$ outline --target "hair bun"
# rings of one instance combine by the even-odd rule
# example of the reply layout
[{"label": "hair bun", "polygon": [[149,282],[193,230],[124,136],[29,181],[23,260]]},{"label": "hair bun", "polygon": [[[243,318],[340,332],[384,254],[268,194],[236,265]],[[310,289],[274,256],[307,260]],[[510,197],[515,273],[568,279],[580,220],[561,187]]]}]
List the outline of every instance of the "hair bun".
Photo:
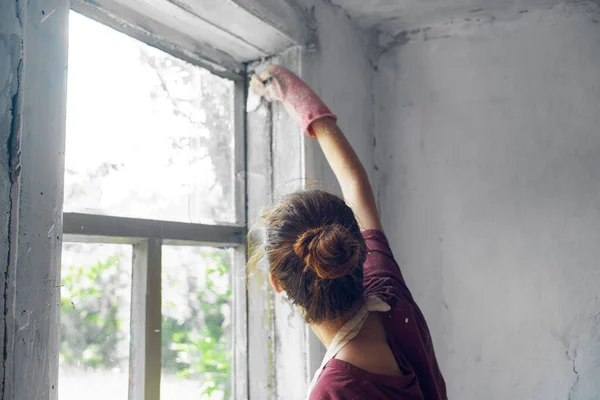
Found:
[{"label": "hair bun", "polygon": [[360,245],[348,229],[341,225],[337,224],[332,224],[308,230],[298,238],[294,245],[294,253],[304,261],[306,265],[305,269],[312,269],[320,279],[335,279],[346,275],[359,266],[360,254]]}]

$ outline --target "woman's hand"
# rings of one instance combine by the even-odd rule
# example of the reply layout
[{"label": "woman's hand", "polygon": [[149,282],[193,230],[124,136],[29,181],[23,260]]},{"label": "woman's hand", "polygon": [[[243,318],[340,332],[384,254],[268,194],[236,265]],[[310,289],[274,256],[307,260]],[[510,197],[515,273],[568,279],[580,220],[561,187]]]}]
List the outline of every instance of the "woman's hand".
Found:
[{"label": "woman's hand", "polygon": [[335,120],[336,117],[316,94],[312,91],[308,85],[290,71],[284,67],[279,65],[271,65],[265,71],[258,75],[254,75],[251,79],[250,86],[253,91],[271,101],[281,101],[292,118],[297,122],[301,129],[312,137],[316,137],[311,127],[312,123],[322,118],[329,117]]},{"label": "woman's hand", "polygon": [[275,65],[270,65],[266,70],[259,74],[254,74],[251,79],[250,83],[250,87],[253,92],[269,101],[283,101],[283,94],[279,83],[277,80],[273,85],[273,70],[275,69]]}]

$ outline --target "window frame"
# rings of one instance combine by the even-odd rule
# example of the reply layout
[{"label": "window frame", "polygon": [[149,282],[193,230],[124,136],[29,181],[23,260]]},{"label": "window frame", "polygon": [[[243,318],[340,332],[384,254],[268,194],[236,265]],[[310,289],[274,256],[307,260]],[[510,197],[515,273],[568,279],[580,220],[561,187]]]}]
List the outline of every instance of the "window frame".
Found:
[{"label": "window frame", "polygon": [[129,378],[129,400],[160,400],[162,310],[161,305],[162,283],[162,245],[227,247],[233,249],[233,263],[231,274],[233,336],[231,380],[232,399],[248,399],[248,315],[245,265],[247,257],[245,245],[247,218],[247,159],[246,106],[247,89],[246,66],[240,63],[235,70],[231,70],[231,63],[224,67],[219,67],[178,50],[177,44],[156,39],[137,25],[124,23],[120,20],[91,9],[81,2],[74,1],[70,9],[94,20],[178,58],[234,82],[234,140],[233,159],[235,224],[210,224],[188,223],[81,213],[63,213],[63,242],[91,243],[131,244],[133,248],[130,331]]}]

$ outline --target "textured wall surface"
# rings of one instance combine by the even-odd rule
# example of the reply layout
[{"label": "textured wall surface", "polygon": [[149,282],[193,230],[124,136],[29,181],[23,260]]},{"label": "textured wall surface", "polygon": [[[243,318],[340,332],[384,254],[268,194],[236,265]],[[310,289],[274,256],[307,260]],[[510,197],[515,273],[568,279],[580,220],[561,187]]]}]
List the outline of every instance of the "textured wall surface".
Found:
[{"label": "textured wall surface", "polygon": [[592,2],[533,9],[507,20],[468,21],[434,38],[417,31],[380,58],[374,86],[377,190],[385,227],[406,278],[429,323],[451,399],[585,400],[600,399],[600,183],[600,14]]},{"label": "textured wall surface", "polygon": [[[373,71],[369,61],[369,36],[360,31],[340,8],[333,7],[327,2],[315,1],[314,13],[317,21],[318,48],[302,53],[302,76],[323,99],[328,106],[338,117],[338,123],[348,138],[366,167],[369,176],[373,177],[373,154],[372,150],[373,108],[371,87]],[[309,182],[315,180],[332,190],[339,192],[337,181],[322,154],[317,141],[307,139],[305,156],[306,176]]]},{"label": "textured wall surface", "polygon": [[360,28],[373,29],[392,35],[402,31],[448,24],[453,20],[467,18],[475,20],[484,16],[493,14],[497,19],[517,13],[526,11],[533,7],[556,4],[560,0],[429,0],[425,1],[411,0],[400,1],[396,0],[330,0],[335,4],[345,9]]}]

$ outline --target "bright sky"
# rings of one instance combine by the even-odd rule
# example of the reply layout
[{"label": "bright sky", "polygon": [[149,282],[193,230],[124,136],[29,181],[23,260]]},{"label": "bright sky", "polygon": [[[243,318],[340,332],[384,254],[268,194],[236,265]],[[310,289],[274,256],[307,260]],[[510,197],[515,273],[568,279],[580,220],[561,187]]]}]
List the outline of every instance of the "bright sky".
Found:
[{"label": "bright sky", "polygon": [[[151,95],[159,83],[156,71],[140,62],[139,53],[140,42],[71,11],[70,23],[66,161],[65,184],[67,188],[75,182],[84,183],[86,172],[94,172],[102,162],[117,165],[119,169],[101,180],[101,191],[95,190],[93,184],[83,195],[65,203],[65,211],[96,212],[113,215],[194,222],[206,221],[210,216],[210,209],[221,200],[220,186],[209,192],[215,178],[209,158],[191,165],[192,148],[177,151],[177,158],[171,144],[173,137],[209,136],[206,127],[192,124],[186,119],[173,114],[171,105],[166,98],[153,99]],[[169,75],[178,84],[173,85],[174,95],[188,99],[198,96],[193,86],[184,84],[177,75]],[[148,52],[170,60],[174,57],[148,46]],[[196,109],[190,104],[195,120],[205,119],[204,110]],[[200,68],[190,67],[191,74],[203,73]]]}]

